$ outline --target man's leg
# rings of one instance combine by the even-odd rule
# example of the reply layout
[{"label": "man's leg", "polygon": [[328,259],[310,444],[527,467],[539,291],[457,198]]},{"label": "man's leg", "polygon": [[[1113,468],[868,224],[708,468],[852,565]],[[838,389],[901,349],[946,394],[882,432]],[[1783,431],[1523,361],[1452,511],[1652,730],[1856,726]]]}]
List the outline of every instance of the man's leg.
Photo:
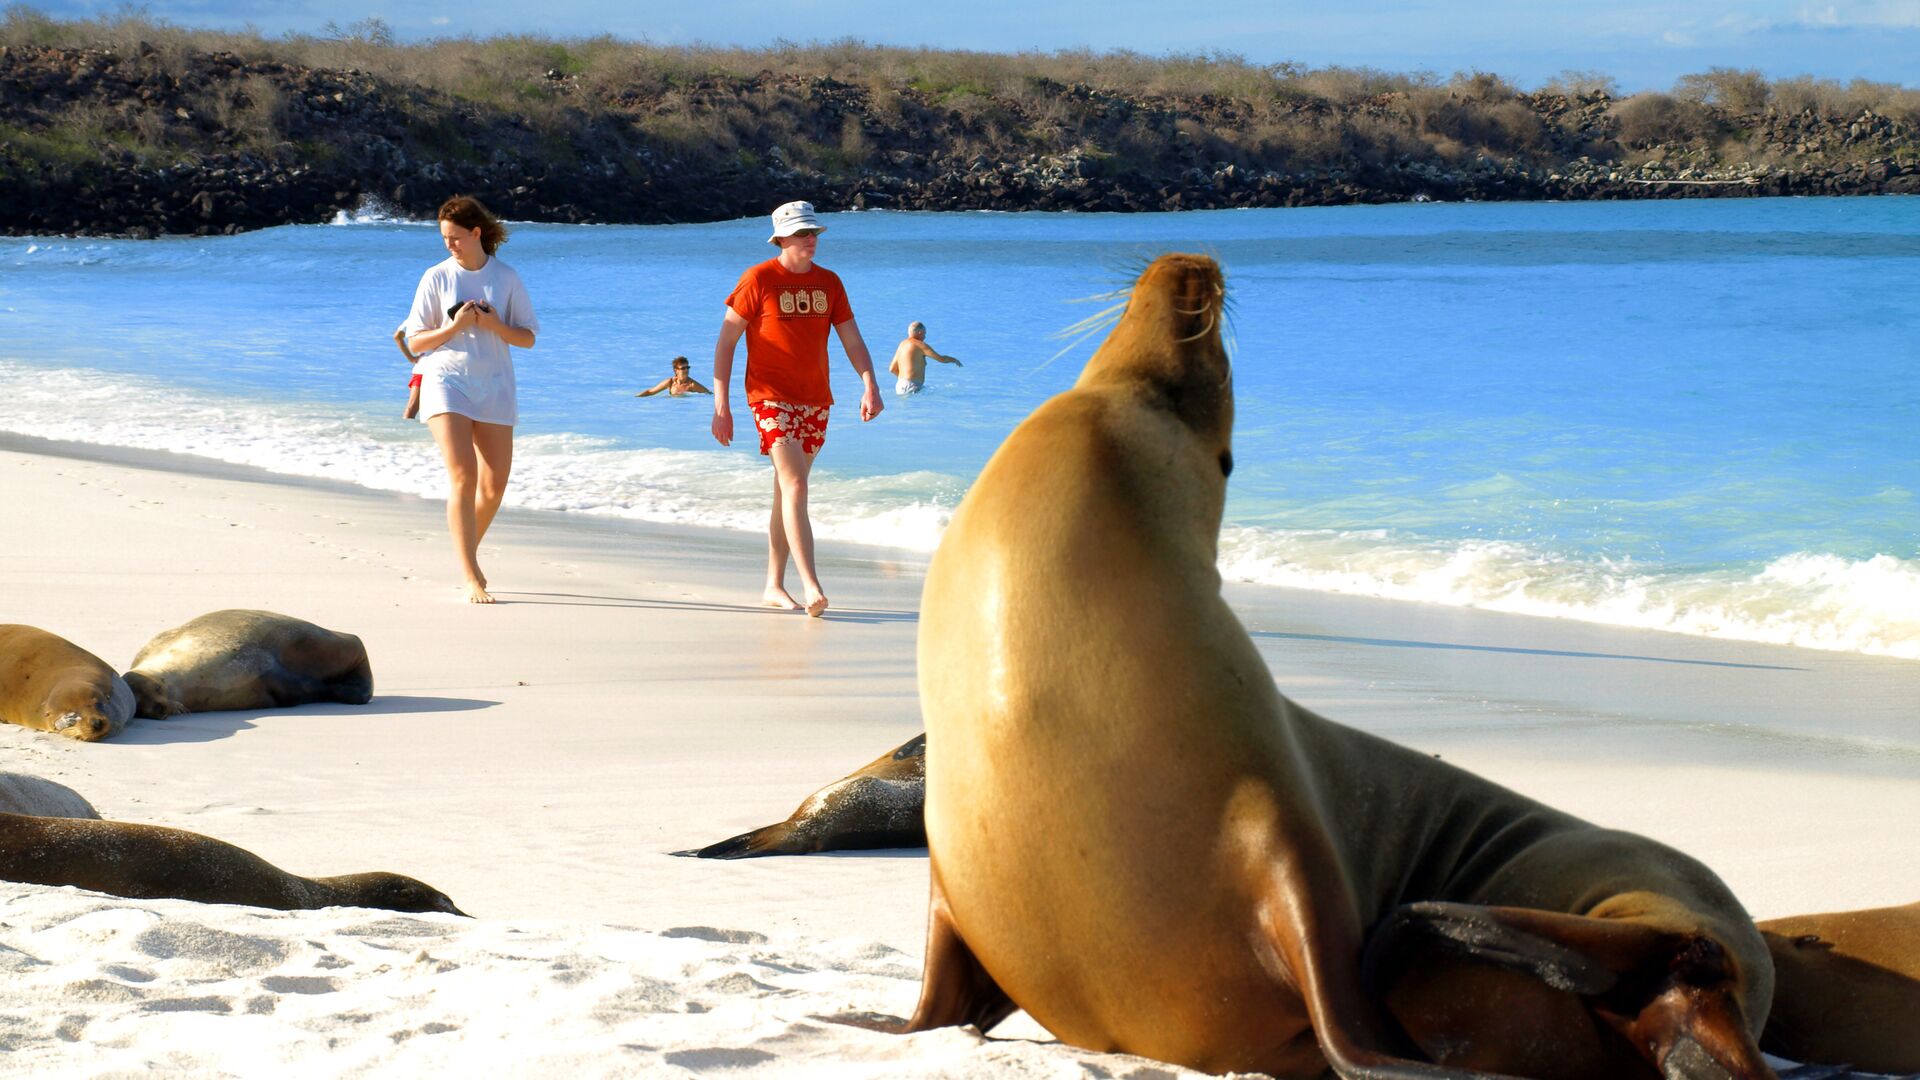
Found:
[{"label": "man's leg", "polygon": [[763,594],[763,604],[769,607],[796,610],[802,606],[784,588],[784,576],[791,553],[784,524],[781,473],[776,463],[773,472],[773,496],[768,525],[768,549],[769,555],[767,581]]},{"label": "man's leg", "polygon": [[827,598],[817,576],[814,563],[813,539],[808,511],[808,478],[814,457],[804,452],[796,439],[782,439],[773,446],[770,453],[777,476],[779,513],[793,561],[800,573],[805,594],[805,607],[809,615],[818,617],[828,608]]}]

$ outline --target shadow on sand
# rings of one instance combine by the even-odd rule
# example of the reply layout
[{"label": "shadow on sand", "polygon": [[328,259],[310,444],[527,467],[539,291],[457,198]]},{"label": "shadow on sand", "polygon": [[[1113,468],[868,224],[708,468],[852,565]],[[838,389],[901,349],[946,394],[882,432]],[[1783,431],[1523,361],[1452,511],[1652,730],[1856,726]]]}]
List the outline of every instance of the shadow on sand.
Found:
[{"label": "shadow on sand", "polygon": [[[493,595],[498,603],[512,603],[714,612],[780,617],[801,617],[803,612],[753,605],[739,605],[564,593],[495,591]],[[821,621],[874,624],[918,621],[917,612],[879,609],[830,608]]]},{"label": "shadow on sand", "polygon": [[397,695],[377,695],[370,703],[358,706],[333,703],[320,703],[281,709],[254,709],[184,714],[163,720],[135,718],[122,733],[101,745],[151,745],[216,741],[254,727],[256,721],[272,717],[285,717],[289,719],[392,714],[424,714],[472,711],[500,705],[498,701],[458,698]]},{"label": "shadow on sand", "polygon": [[1790,666],[1637,655],[1505,646],[1473,645],[1459,643],[1403,640],[1253,630],[1248,633],[1255,638],[1313,641],[1378,647],[1466,651],[1569,658],[1615,660],[1753,670],[1804,671],[1809,669]]}]

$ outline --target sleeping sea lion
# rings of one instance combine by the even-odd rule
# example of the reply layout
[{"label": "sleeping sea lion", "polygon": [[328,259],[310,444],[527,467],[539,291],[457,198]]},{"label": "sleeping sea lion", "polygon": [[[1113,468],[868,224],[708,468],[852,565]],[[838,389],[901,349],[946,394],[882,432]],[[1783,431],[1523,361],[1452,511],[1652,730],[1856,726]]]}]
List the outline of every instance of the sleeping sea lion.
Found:
[{"label": "sleeping sea lion", "polygon": [[0,720],[35,729],[57,732],[84,741],[98,741],[119,733],[134,714],[134,695],[128,684],[97,656],[56,635],[29,625],[0,624]]},{"label": "sleeping sea lion", "polygon": [[1143,272],[1117,325],[1071,390],[1044,404],[996,451],[957,510],[928,569],[921,610],[917,673],[927,729],[926,809],[932,889],[922,998],[903,1031],[970,1023],[986,1031],[1018,1007],[1072,1046],[1143,1055],[1211,1072],[1260,1071],[1282,1078],[1367,1077],[1772,1078],[1755,1042],[1772,997],[1772,966],[1760,934],[1731,892],[1702,864],[1648,839],[1591,825],[1435,759],[1324,719],[1284,698],[1220,591],[1216,549],[1230,460],[1231,372],[1220,338],[1223,276],[1210,258],[1170,254]]},{"label": "sleeping sea lion", "polygon": [[294,617],[258,610],[230,609],[208,613],[156,636],[140,650],[125,678],[137,700],[136,714],[155,719],[188,712],[285,707],[317,702],[366,703],[372,698],[373,678],[365,648],[357,636],[331,631]]},{"label": "sleeping sea lion", "polygon": [[100,819],[100,815],[88,801],[76,791],[56,782],[32,775],[12,772],[0,772],[0,813],[72,818]]},{"label": "sleeping sea lion", "polygon": [[248,851],[215,839],[177,829],[113,821],[85,820],[0,813],[0,880],[52,886],[68,886],[137,899],[172,898],[208,903],[238,904],[287,910],[339,906],[382,908],[406,912],[441,912],[464,915],[444,894],[413,878],[382,872],[310,879],[287,873]]},{"label": "sleeping sea lion", "polygon": [[1920,1073],[1920,903],[1897,907],[1784,918],[1758,923],[1774,959],[1777,992],[1760,1045],[1769,1052],[1801,1061],[1833,1065],[1846,1064],[1887,1073]]},{"label": "sleeping sea lion", "polygon": [[922,814],[925,767],[925,734],[917,736],[855,772],[814,792],[785,820],[680,855],[726,859],[776,855],[798,855],[825,851],[926,846]]}]

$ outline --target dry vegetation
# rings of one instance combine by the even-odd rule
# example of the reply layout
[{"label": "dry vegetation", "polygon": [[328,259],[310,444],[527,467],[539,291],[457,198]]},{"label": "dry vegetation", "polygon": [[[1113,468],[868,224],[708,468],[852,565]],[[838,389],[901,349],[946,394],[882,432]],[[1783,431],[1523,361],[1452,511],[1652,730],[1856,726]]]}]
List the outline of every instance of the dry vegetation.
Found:
[{"label": "dry vegetation", "polygon": [[[750,49],[524,35],[402,43],[377,19],[287,37],[182,28],[135,10],[65,21],[16,5],[1,14],[0,143],[0,181],[19,177],[58,204],[56,170],[185,164],[211,169],[243,157],[250,174],[318,169],[300,203],[350,200],[356,192],[434,191],[452,182],[511,191],[525,214],[602,221],[639,202],[661,215],[734,213],[798,182],[834,201],[873,191],[911,207],[1008,205],[1085,208],[1174,208],[1228,176],[1232,206],[1405,197],[1433,188],[1442,197],[1566,197],[1562,175],[1605,178],[1614,167],[1760,164],[1796,172],[1880,162],[1880,179],[1915,165],[1920,92],[1895,85],[1800,78],[1770,81],[1753,71],[1719,68],[1681,78],[1671,91],[1623,95],[1607,74],[1568,70],[1529,92],[1484,71],[1444,75],[1257,63],[1231,53],[1149,55],[1081,50],[1003,54],[869,45],[852,39]],[[1037,172],[1102,189],[1070,202],[1020,202]]]},{"label": "dry vegetation", "polygon": [[[369,74],[387,84],[426,91],[410,111],[420,134],[460,150],[433,102],[452,102],[487,115],[511,116],[564,157],[595,119],[612,115],[644,141],[689,157],[762,165],[770,155],[835,176],[873,163],[877,130],[937,121],[953,137],[957,154],[1060,153],[1077,148],[1116,170],[1164,158],[1169,135],[1216,161],[1280,167],[1420,159],[1446,165],[1481,155],[1525,161],[1599,150],[1592,126],[1545,116],[1536,101],[1496,76],[1475,72],[1452,76],[1255,63],[1230,53],[1158,55],[1077,50],[1007,54],[879,46],[846,40],[751,49],[657,45],[604,37],[562,40],[533,35],[443,39],[402,46],[378,19],[287,37],[181,28],[132,9],[92,19],[56,20],[26,6],[13,6],[0,21],[0,44],[144,51],[185,75],[192,57],[224,52],[248,61]],[[1550,81],[1533,96],[1610,101],[1609,131],[1626,149],[1679,142],[1711,146],[1752,126],[1740,118],[1768,111],[1850,117],[1866,111],[1910,124],[1920,119],[1920,90],[1857,81],[1847,85],[1806,77],[1770,83],[1756,72],[1719,68],[1682,78],[1670,94],[1644,93],[1623,99],[1605,74],[1569,71]],[[204,109],[243,146],[260,151],[289,146],[283,89],[256,75],[204,90]],[[109,143],[145,158],[166,155],[166,125],[132,110],[106,117],[82,108],[47,130],[14,130],[70,157],[90,143]],[[820,130],[793,107],[792,81],[827,78],[859,90],[861,109]],[[1150,106],[1146,111],[1112,108],[1115,99]],[[1179,115],[1152,115],[1156,103]]]}]

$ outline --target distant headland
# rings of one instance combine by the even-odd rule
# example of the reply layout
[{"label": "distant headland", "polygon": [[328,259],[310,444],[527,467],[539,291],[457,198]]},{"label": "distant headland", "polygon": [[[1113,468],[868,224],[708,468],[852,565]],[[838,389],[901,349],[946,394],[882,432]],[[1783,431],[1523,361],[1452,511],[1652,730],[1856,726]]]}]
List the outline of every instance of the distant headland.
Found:
[{"label": "distant headland", "polygon": [[1720,68],[1682,78],[1671,91],[1622,95],[1604,74],[1571,72],[1529,92],[1487,72],[1441,76],[1250,62],[1237,56],[1069,52],[994,54],[829,42],[754,50],[518,36],[399,44],[377,19],[292,38],[187,29],[132,14],[65,22],[16,5],[0,19],[0,232],[105,235],[215,234],[329,218],[376,202],[403,216],[427,216],[448,193],[474,192],[506,218],[560,222],[655,223],[731,219],[802,197],[825,209],[1140,211],[1444,200],[1562,200],[1920,192],[1920,89],[1804,77],[1770,81],[1755,72]]}]

